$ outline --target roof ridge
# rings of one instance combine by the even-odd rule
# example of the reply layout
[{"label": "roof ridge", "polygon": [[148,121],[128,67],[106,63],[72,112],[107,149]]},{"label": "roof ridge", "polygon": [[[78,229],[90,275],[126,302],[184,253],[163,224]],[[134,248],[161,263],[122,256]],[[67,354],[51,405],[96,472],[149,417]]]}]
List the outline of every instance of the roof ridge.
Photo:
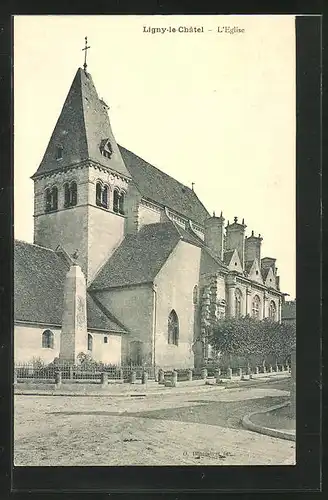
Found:
[{"label": "roof ridge", "polygon": [[48,247],[43,246],[35,243],[28,242],[24,240],[18,239],[20,238],[15,238],[14,241],[14,243],[17,242],[23,243],[28,245],[36,247],[53,252],[55,254],[57,254],[58,253],[54,250]]}]

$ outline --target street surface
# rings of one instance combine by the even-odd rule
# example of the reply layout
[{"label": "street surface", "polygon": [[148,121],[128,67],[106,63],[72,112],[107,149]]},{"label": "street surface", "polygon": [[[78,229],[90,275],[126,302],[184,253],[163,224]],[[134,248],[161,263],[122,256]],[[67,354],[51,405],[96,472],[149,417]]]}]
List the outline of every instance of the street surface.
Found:
[{"label": "street surface", "polygon": [[287,401],[289,396],[289,380],[269,381],[257,387],[226,389],[214,388],[209,392],[174,394],[174,390],[163,396],[108,397],[104,396],[81,397],[16,395],[14,401],[15,422],[14,427],[14,461],[16,466],[66,466],[155,465],[268,465],[294,464],[295,443],[259,434],[243,429],[240,422],[242,417],[251,412],[269,407]]}]

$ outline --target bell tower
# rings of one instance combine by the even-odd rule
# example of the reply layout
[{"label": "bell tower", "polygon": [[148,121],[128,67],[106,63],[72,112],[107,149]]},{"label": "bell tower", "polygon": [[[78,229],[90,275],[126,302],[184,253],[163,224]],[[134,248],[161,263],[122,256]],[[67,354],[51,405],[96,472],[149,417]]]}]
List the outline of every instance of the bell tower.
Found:
[{"label": "bell tower", "polygon": [[112,131],[108,115],[108,106],[99,98],[91,76],[86,70],[86,58],[84,68],[79,68],[73,81],[38,170],[32,177],[34,184],[34,243],[53,249],[60,245],[70,254],[78,250],[78,263],[86,277],[87,283],[91,281],[101,266],[110,256],[124,238],[126,211],[125,203],[131,177],[125,165]]}]

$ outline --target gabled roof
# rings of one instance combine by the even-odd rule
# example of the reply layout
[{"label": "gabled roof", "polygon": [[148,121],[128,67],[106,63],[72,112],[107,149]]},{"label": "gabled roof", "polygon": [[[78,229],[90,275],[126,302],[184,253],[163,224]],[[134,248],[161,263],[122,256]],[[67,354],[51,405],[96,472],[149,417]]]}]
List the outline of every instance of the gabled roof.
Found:
[{"label": "gabled roof", "polygon": [[119,146],[125,164],[131,175],[133,180],[142,196],[174,211],[199,224],[203,225],[205,220],[210,215],[193,190],[179,182],[130,151],[123,147]]},{"label": "gabled roof", "polygon": [[253,265],[254,261],[254,258],[253,260],[245,261],[245,265],[244,265],[246,273],[249,274]]},{"label": "gabled roof", "polygon": [[[92,160],[128,178],[131,177],[125,166],[111,128],[106,105],[99,98],[90,74],[79,68],[71,86],[41,163],[33,177],[67,167],[88,159]],[[109,140],[113,152],[110,159],[101,154],[100,147],[105,138]],[[56,159],[57,147],[63,147],[62,159]]]},{"label": "gabled roof", "polygon": [[138,233],[127,235],[114,253],[101,269],[89,287],[89,291],[100,289],[137,284],[148,283],[152,282],[177,244],[182,238],[175,225],[170,221],[167,222],[151,224],[143,226]]},{"label": "gabled roof", "polygon": [[[61,325],[62,321],[64,284],[69,265],[66,259],[49,249],[22,241],[16,240],[14,247],[14,320],[38,324]],[[114,318],[105,314],[96,304],[92,297],[87,293],[87,312],[88,328],[96,330],[103,330],[123,333],[127,330]]]},{"label": "gabled roof", "polygon": [[265,282],[269,272],[271,268],[269,267],[267,268],[261,268],[261,273],[263,281]]}]

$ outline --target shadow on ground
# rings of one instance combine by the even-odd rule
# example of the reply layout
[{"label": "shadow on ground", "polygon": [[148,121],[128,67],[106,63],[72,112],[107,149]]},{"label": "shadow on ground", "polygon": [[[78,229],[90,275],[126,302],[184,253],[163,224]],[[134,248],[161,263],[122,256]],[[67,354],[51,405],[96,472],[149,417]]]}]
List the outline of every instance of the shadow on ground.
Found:
[{"label": "shadow on ground", "polygon": [[230,428],[242,428],[241,424],[241,420],[246,414],[271,407],[285,402],[290,399],[286,396],[267,397],[241,401],[226,402],[222,402],[207,400],[189,400],[190,403],[196,403],[198,404],[188,406],[135,412],[121,411],[89,411],[85,412],[81,411],[72,412],[68,411],[53,412],[49,412],[49,414],[61,416],[64,415],[92,415],[132,417],[167,420],[204,424]]}]

